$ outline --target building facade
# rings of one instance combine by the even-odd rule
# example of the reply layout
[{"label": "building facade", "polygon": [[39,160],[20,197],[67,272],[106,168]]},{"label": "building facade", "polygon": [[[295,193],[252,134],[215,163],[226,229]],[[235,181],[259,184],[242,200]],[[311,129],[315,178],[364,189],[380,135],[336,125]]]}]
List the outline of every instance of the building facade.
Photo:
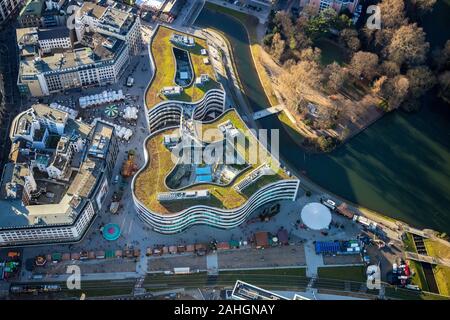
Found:
[{"label": "building facade", "polygon": [[0,24],[4,23],[9,17],[11,14],[17,10],[22,2],[22,0],[0,0]]},{"label": "building facade", "polygon": [[323,10],[327,8],[332,8],[338,13],[342,11],[347,9],[349,12],[354,13],[359,3],[359,0],[300,0],[300,6],[303,7],[309,6],[319,11]]},{"label": "building facade", "polygon": [[[64,125],[62,134],[58,134],[58,128],[50,128],[52,121],[40,120],[40,118],[57,118],[64,114],[60,110],[44,105],[35,105],[29,110],[18,115],[13,122],[10,135],[13,141],[10,157],[10,162],[6,164],[0,182],[0,210],[3,214],[0,218],[0,246],[17,246],[66,242],[75,242],[81,240],[104,203],[111,181],[112,169],[118,153],[118,145],[114,127],[101,121],[92,126],[72,119],[66,115],[59,123]],[[23,131],[25,122],[38,123],[50,133],[53,141],[58,141],[55,147],[49,142],[42,151],[33,148],[35,135],[28,135]]]}]

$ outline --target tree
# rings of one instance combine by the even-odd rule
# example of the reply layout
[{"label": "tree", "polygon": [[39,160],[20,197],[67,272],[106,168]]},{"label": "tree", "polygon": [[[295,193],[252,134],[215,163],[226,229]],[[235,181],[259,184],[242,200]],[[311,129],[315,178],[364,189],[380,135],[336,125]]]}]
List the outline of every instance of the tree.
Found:
[{"label": "tree", "polygon": [[396,28],[406,23],[407,20],[405,16],[404,4],[404,0],[382,0],[380,4],[378,5],[380,9],[381,13],[381,19],[382,29],[389,28]]},{"label": "tree", "polygon": [[291,15],[288,12],[284,11],[278,11],[275,15],[274,22],[277,26],[283,30],[283,33],[288,40],[294,33],[294,26],[291,19]]},{"label": "tree", "polygon": [[388,77],[387,76],[383,75],[375,81],[372,87],[372,92],[375,94],[382,94],[383,92],[383,87],[388,79]]},{"label": "tree", "polygon": [[440,74],[438,78],[439,82],[439,88],[440,88],[439,92],[439,96],[445,101],[449,104],[450,104],[450,71],[446,71],[441,74]]},{"label": "tree", "polygon": [[324,71],[324,75],[327,80],[326,84],[328,88],[335,91],[339,91],[342,87],[348,77],[348,70],[345,68],[341,67],[338,63],[334,62],[331,64],[327,65]]},{"label": "tree", "polygon": [[441,50],[435,50],[433,53],[433,61],[436,68],[438,70],[450,69],[450,40],[447,40],[444,46]]},{"label": "tree", "polygon": [[431,71],[427,66],[420,66],[409,69],[406,74],[409,82],[409,94],[411,98],[416,99],[420,97],[424,94],[436,84],[436,79],[434,75]]},{"label": "tree", "polygon": [[272,41],[272,45],[271,49],[272,55],[273,56],[275,60],[280,61],[285,49],[286,45],[284,40],[282,40],[280,33],[276,33],[273,37]]},{"label": "tree", "polygon": [[358,78],[362,76],[370,80],[376,75],[378,63],[378,56],[374,53],[367,52],[361,51],[357,51],[353,56],[350,64],[351,72],[354,76]]},{"label": "tree", "polygon": [[338,17],[336,11],[331,8],[327,8],[322,10],[318,15],[314,16],[309,19],[305,29],[308,36],[313,40],[321,37],[326,35],[330,32],[330,28],[334,26]]},{"label": "tree", "polygon": [[317,138],[317,144],[320,150],[324,152],[328,152],[332,150],[335,145],[335,143],[332,138],[333,137],[327,137],[321,136]]},{"label": "tree", "polygon": [[399,75],[395,77],[384,82],[382,89],[382,96],[387,100],[388,104],[388,112],[398,108],[402,103],[406,97],[408,93],[409,87],[409,82],[407,76]]},{"label": "tree", "polygon": [[300,52],[300,60],[303,61],[307,61],[311,62],[320,63],[321,57],[321,49],[316,47],[314,49],[310,47],[306,49],[305,49]]},{"label": "tree", "polygon": [[410,0],[410,1],[413,6],[413,7],[418,15],[421,15],[425,13],[430,12],[433,10],[433,6],[435,5],[436,1],[437,0]]},{"label": "tree", "polygon": [[355,52],[359,49],[361,45],[360,41],[358,37],[358,33],[356,30],[347,28],[341,31],[339,35],[340,39],[341,42],[349,49],[353,52]]},{"label": "tree", "polygon": [[392,61],[386,60],[382,62],[381,67],[381,73],[385,75],[390,78],[392,78],[399,74],[400,74],[400,68],[398,64]]},{"label": "tree", "polygon": [[302,113],[302,108],[306,106],[304,96],[307,91],[313,89],[318,88],[323,77],[319,64],[313,61],[299,61],[298,63],[290,68],[288,72],[284,73],[279,79],[280,87],[286,99],[286,105],[291,111]]},{"label": "tree", "polygon": [[273,38],[275,36],[271,33],[270,33],[266,35],[265,35],[263,39],[263,44],[268,47],[271,47]]},{"label": "tree", "polygon": [[417,24],[411,24],[402,26],[395,31],[390,43],[386,49],[388,58],[401,66],[404,62],[410,65],[415,65],[423,63],[425,61],[426,55],[429,49],[429,43],[424,40],[426,35],[422,28],[418,27]]}]

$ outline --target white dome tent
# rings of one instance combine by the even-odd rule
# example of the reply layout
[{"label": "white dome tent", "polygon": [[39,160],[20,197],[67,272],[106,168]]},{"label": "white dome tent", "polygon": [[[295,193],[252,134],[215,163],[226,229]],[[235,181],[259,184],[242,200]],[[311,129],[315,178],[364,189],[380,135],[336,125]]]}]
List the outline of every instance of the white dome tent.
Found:
[{"label": "white dome tent", "polygon": [[301,212],[301,217],[304,224],[309,228],[315,230],[327,229],[331,221],[331,214],[329,209],[325,206],[320,203],[313,202],[304,206]]}]

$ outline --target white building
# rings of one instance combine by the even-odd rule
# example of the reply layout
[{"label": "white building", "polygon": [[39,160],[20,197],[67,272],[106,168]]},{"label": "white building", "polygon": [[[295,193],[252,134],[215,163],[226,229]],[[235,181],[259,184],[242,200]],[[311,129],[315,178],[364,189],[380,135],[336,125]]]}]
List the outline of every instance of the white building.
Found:
[{"label": "white building", "polygon": [[77,49],[60,52],[48,56],[38,57],[22,57],[20,64],[18,80],[18,85],[21,92],[35,96],[43,96],[69,89],[95,85],[104,85],[116,83],[120,78],[129,62],[130,55],[129,48],[123,41],[112,38],[106,38],[98,34],[86,34],[85,36],[89,38],[90,47],[84,47]]},{"label": "white building", "polygon": [[[75,242],[81,240],[96,216],[96,212],[102,208],[108,192],[113,166],[116,160],[118,149],[117,141],[115,137],[114,127],[100,121],[92,126],[71,119],[67,120],[66,126],[53,155],[56,156],[50,164],[50,146],[39,153],[29,145],[28,140],[24,140],[18,129],[18,124],[28,115],[23,113],[14,119],[11,134],[13,141],[17,140],[13,145],[10,156],[11,161],[6,165],[0,181],[0,246],[21,246],[31,244],[44,244],[62,242]],[[64,164],[64,169],[57,168],[61,173],[65,171],[70,173],[69,179],[61,180],[59,175],[43,172],[58,167],[54,159],[58,156],[62,156],[68,159]],[[81,139],[83,147],[79,151]]]},{"label": "white building", "polygon": [[[89,2],[84,2],[75,19],[77,27],[74,34],[65,27],[59,27],[52,29],[37,30],[30,27],[18,32],[18,44],[21,51],[21,57],[18,80],[18,86],[21,93],[33,96],[43,96],[69,89],[97,85],[103,86],[117,82],[123,73],[130,60],[130,56],[139,53],[142,46],[139,16],[130,10],[119,9],[114,6],[105,7]],[[35,47],[36,36],[41,52],[36,51]],[[76,49],[72,49],[74,44],[78,44]]]},{"label": "white building", "polygon": [[113,7],[105,7],[89,2],[84,2],[75,19],[77,39],[82,39],[86,31],[97,32],[106,36],[111,36],[126,42],[130,49],[130,54],[135,55],[140,52],[142,43],[140,18],[137,14]]}]

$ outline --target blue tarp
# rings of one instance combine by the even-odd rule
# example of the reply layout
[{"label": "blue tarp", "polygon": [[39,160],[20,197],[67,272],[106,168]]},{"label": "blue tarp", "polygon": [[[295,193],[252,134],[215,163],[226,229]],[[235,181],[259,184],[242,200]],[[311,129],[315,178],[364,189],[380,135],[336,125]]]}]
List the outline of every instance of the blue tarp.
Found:
[{"label": "blue tarp", "polygon": [[315,249],[317,254],[324,253],[336,253],[340,251],[340,243],[338,242],[325,242],[317,241],[315,245]]},{"label": "blue tarp", "polygon": [[196,175],[211,175],[211,168],[210,166],[206,166],[204,167],[197,167],[196,170]]},{"label": "blue tarp", "polygon": [[200,175],[196,177],[196,182],[212,182],[212,176],[210,175]]}]

